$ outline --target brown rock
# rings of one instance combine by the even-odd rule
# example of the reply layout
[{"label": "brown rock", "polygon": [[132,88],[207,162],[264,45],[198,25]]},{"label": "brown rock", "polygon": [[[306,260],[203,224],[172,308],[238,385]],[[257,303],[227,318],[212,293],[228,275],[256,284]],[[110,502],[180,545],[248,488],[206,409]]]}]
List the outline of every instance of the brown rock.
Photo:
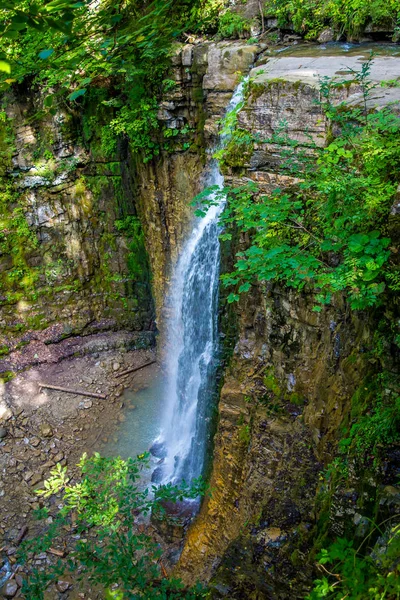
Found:
[{"label": "brown rock", "polygon": [[42,423],[40,427],[40,431],[42,436],[45,437],[52,437],[53,433],[52,427],[47,423]]}]

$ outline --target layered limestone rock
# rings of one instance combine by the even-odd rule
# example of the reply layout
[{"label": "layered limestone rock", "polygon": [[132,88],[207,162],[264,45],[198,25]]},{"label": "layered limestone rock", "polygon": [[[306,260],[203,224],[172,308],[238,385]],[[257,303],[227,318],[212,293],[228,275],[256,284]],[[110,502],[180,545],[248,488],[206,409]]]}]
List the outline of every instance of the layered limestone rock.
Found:
[{"label": "layered limestone rock", "polygon": [[[43,343],[51,343],[70,335],[115,329],[149,330],[154,326],[153,298],[158,328],[163,331],[164,308],[172,269],[191,223],[194,211],[190,201],[201,189],[206,156],[205,148],[217,131],[216,121],[221,117],[241,74],[248,72],[261,48],[241,41],[178,46],[172,60],[171,78],[176,84],[159,105],[161,155],[146,163],[131,155],[127,142],[120,141],[118,151],[108,159],[102,149],[99,130],[102,116],[94,106],[86,106],[84,113],[75,114],[59,111],[52,116],[34,120],[29,118],[41,108],[43,100],[38,92],[17,88],[13,97],[5,98],[4,118],[0,120],[1,133],[0,162],[3,237],[0,241],[1,327],[0,349],[5,356],[38,335]],[[10,370],[10,364],[3,363],[4,369]]]},{"label": "layered limestone rock", "polygon": [[[148,264],[143,235],[131,189],[133,185],[123,147],[113,159],[107,159],[93,148],[89,150],[82,144],[81,125],[70,114],[59,112],[45,119],[30,119],[41,108],[41,94],[29,95],[22,89],[6,99],[2,126],[7,148],[0,154],[2,170],[0,184],[1,231],[0,236],[0,281],[1,285],[0,312],[0,347],[4,356],[39,336],[43,343],[56,342],[64,337],[113,329],[150,330],[154,321]],[[0,371],[13,370],[4,359]]]},{"label": "layered limestone rock", "polygon": [[242,75],[247,74],[261,50],[261,46],[237,42],[206,43],[177,46],[173,59],[173,66],[170,75],[176,84],[171,93],[165,95],[160,107],[158,117],[162,125],[166,139],[170,139],[168,131],[185,132],[180,142],[173,144],[154,160],[145,164],[135,162],[134,169],[137,175],[137,203],[145,233],[153,280],[153,290],[156,307],[158,327],[162,334],[168,307],[167,299],[172,270],[192,223],[194,211],[191,201],[204,185],[205,166],[209,158],[204,149],[212,146],[218,132],[218,121],[223,115],[230,98]]},{"label": "layered limestone rock", "polygon": [[[221,394],[214,458],[210,487],[213,493],[204,502],[199,515],[190,529],[176,572],[188,583],[197,579],[210,580],[215,598],[303,598],[312,581],[312,562],[308,553],[318,514],[315,494],[319,481],[319,470],[335,456],[338,432],[349,414],[351,398],[373,367],[364,357],[371,347],[376,318],[371,314],[354,315],[339,296],[324,313],[313,312],[314,300],[312,294],[289,292],[274,285],[263,286],[240,300],[237,312],[238,339]],[[253,78],[246,104],[238,116],[238,125],[259,137],[253,150],[225,165],[226,179],[240,185],[249,179],[257,181],[263,193],[294,182],[280,172],[280,148],[269,139],[284,125],[288,135],[303,144],[312,138],[319,146],[325,143],[326,124],[319,104],[318,78],[326,75],[344,78],[345,66],[359,69],[364,53],[348,55],[306,49],[289,56],[261,58],[252,73]],[[355,488],[338,496],[331,507],[332,528],[340,536],[365,510],[365,497]],[[391,78],[400,67],[400,58],[377,56],[371,74],[376,83]],[[368,103],[378,108],[400,99],[399,90],[377,87]],[[336,101],[359,102],[363,91],[356,85],[344,85],[335,92]],[[245,249],[247,241],[244,235],[235,245]],[[370,483],[377,495],[377,484],[371,476]]]}]

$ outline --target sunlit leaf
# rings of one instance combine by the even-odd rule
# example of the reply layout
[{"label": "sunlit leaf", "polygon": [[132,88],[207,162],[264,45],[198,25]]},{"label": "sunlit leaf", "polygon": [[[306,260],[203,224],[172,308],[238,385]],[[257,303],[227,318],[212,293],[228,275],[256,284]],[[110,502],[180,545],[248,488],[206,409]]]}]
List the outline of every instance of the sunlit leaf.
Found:
[{"label": "sunlit leaf", "polygon": [[11,73],[11,67],[9,62],[4,60],[0,60],[0,70],[9,74]]},{"label": "sunlit leaf", "polygon": [[73,101],[82,96],[86,93],[86,89],[84,88],[80,89],[79,89],[71,93],[68,97],[69,100]]}]

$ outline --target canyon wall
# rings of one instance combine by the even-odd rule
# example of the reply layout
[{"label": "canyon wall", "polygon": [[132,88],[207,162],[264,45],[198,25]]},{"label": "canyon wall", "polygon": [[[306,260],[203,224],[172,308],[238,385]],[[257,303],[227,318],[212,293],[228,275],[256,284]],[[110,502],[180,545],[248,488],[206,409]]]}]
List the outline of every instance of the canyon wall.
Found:
[{"label": "canyon wall", "polygon": [[[30,342],[43,345],[55,343],[66,337],[122,329],[139,332],[153,329],[154,313],[150,282],[150,273],[142,226],[139,220],[133,191],[136,184],[129,167],[128,148],[122,142],[116,155],[108,159],[101,151],[95,133],[89,131],[90,107],[86,116],[60,110],[52,116],[42,117],[43,98],[40,91],[22,85],[15,88],[14,95],[4,96],[1,126],[3,143],[1,155],[0,200],[1,206],[0,261],[0,324],[1,373],[6,373],[35,362],[37,349],[30,351]],[[87,140],[82,132],[86,128]]]},{"label": "canyon wall", "polygon": [[[373,357],[374,334],[384,313],[394,322],[398,311],[393,303],[373,312],[353,313],[339,294],[322,313],[314,312],[314,296],[308,292],[298,293],[273,284],[253,286],[253,291],[242,297],[236,309],[237,337],[232,359],[222,388],[210,486],[211,496],[205,499],[199,515],[189,531],[176,572],[188,583],[198,578],[211,582],[214,598],[303,598],[315,577],[314,557],[310,551],[321,534],[321,519],[327,522],[324,533],[363,535],[365,529],[355,526],[371,517],[371,506],[385,506],[388,484],[394,485],[393,473],[398,469],[398,450],[386,448],[387,474],[374,472],[371,458],[366,459],[360,473],[354,474],[330,496],[321,472],[337,455],[338,440],[354,409],[353,401],[365,387],[369,376],[373,381],[379,359]],[[362,52],[299,48],[282,57],[262,55],[251,73],[252,79],[246,104],[238,116],[238,126],[254,134],[259,141],[241,156],[234,153],[225,157],[225,179],[236,186],[252,179],[264,193],[296,183],[281,171],[282,149],[270,139],[284,124],[289,137],[304,145],[312,138],[317,145],[325,144],[327,125],[319,101],[318,78],[340,76],[346,67],[358,68],[365,56]],[[399,68],[399,58],[379,56],[375,60],[370,77],[377,82],[390,79]],[[370,108],[400,101],[399,89],[377,88],[369,100]],[[351,85],[337,89],[335,100],[356,104],[362,99],[360,86]],[[389,346],[384,359],[385,367],[394,373],[399,368]],[[233,252],[246,248],[247,233],[233,243]]]}]

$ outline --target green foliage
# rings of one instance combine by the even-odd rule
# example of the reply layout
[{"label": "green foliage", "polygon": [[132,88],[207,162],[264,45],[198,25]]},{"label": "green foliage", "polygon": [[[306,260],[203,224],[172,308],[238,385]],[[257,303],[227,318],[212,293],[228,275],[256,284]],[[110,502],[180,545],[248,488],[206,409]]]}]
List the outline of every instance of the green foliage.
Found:
[{"label": "green foliage", "polygon": [[250,21],[238,13],[234,12],[228,10],[221,15],[219,19],[218,30],[219,35],[223,38],[232,38],[245,37],[250,31]]},{"label": "green foliage", "polygon": [[[106,124],[100,123],[97,113],[92,116],[92,128],[103,129],[101,133],[103,152],[111,156],[117,149],[118,138],[124,136],[129,139],[132,151],[141,154],[146,161],[158,154],[160,146],[160,133],[157,118],[157,99],[165,89],[165,75],[170,65],[170,56],[174,43],[183,31],[198,28],[202,17],[213,20],[220,4],[214,0],[154,0],[150,3],[140,0],[119,4],[103,1],[95,10],[86,2],[49,2],[38,0],[27,8],[22,0],[11,0],[0,12],[0,54],[11,68],[11,73],[0,74],[0,91],[6,91],[15,83],[30,78],[30,85],[39,84],[43,91],[43,113],[57,114],[59,108],[66,100],[70,111],[77,113],[84,111],[96,91],[105,91],[101,100],[99,117],[105,107],[108,111]],[[46,27],[46,19],[56,3],[60,14],[51,27]],[[18,30],[10,36],[7,32],[17,26]],[[38,16],[32,20],[29,10]],[[67,26],[62,26],[66,18]]]},{"label": "green foliage", "polygon": [[[355,460],[365,465],[369,462],[378,463],[381,449],[400,442],[400,398],[396,389],[396,380],[388,371],[383,371],[364,381],[352,397],[350,419],[348,426],[343,428],[339,442],[339,461],[343,463]],[[390,333],[386,331],[386,335],[390,337]]]},{"label": "green foliage", "polygon": [[[317,311],[330,302],[333,294],[340,292],[345,293],[352,309],[362,309],[379,304],[386,288],[395,290],[398,286],[397,269],[391,261],[391,241],[387,234],[387,221],[399,181],[400,153],[398,138],[400,131],[400,119],[387,108],[375,113],[369,113],[365,108],[371,85],[367,78],[370,60],[355,79],[362,85],[365,107],[351,109],[343,104],[335,107],[330,99],[333,83],[322,81],[321,92],[324,99],[323,109],[332,126],[340,128],[340,135],[323,148],[318,148],[312,141],[304,148],[285,134],[284,127],[266,142],[277,144],[281,147],[282,169],[284,173],[293,177],[297,183],[284,191],[277,189],[269,196],[258,195],[258,186],[251,181],[240,187],[224,189],[221,193],[228,196],[228,206],[221,219],[227,228],[222,239],[230,239],[234,228],[247,233],[250,237],[249,248],[238,253],[234,272],[222,275],[223,285],[236,287],[228,301],[234,301],[255,282],[279,281],[298,290],[311,289],[316,293]],[[212,203],[217,200],[206,190],[201,196]]]},{"label": "green foliage", "polygon": [[132,280],[148,280],[148,261],[145,246],[144,233],[139,219],[134,216],[128,216],[123,219],[115,221],[115,226],[118,231],[124,232],[128,240],[128,244],[129,252],[127,262],[129,273]]},{"label": "green foliage", "polygon": [[268,14],[276,16],[281,27],[287,27],[291,22],[296,31],[311,39],[317,37],[321,30],[328,25],[333,26],[338,33],[350,36],[360,35],[367,24],[383,27],[387,26],[389,30],[393,28],[400,12],[397,0],[283,0],[267,0],[265,9]]},{"label": "green foliage", "polygon": [[233,167],[243,167],[249,160],[253,152],[254,136],[248,131],[244,129],[236,129],[232,134],[230,139],[225,148],[222,149],[216,152],[214,156],[218,159],[222,172],[226,166]]},{"label": "green foliage", "polygon": [[50,479],[45,482],[44,489],[37,492],[41,497],[49,499],[49,507],[40,510],[37,516],[43,520],[49,516],[56,495],[58,508],[51,524],[35,539],[26,541],[21,548],[19,559],[25,561],[47,550],[65,535],[66,524],[75,530],[75,547],[67,562],[60,562],[42,573],[33,569],[23,589],[24,597],[30,600],[42,600],[47,585],[67,571],[78,574],[78,578],[101,586],[111,599],[116,586],[120,597],[151,600],[172,598],[192,600],[203,598],[205,594],[199,585],[187,590],[179,580],[164,578],[159,563],[162,553],[158,545],[138,524],[138,519],[155,512],[158,518],[167,518],[164,503],[195,497],[204,492],[204,484],[198,479],[190,486],[184,484],[179,488],[169,485],[158,488],[153,487],[152,493],[141,484],[141,475],[147,464],[147,455],[124,461],[120,458],[103,458],[96,452],[92,457],[83,456],[79,463],[80,476],[71,483],[66,468],[59,465],[52,471]]},{"label": "green foliage", "polygon": [[[383,533],[375,547],[365,547],[371,534],[355,549],[354,542],[340,537],[326,549],[322,550],[318,558],[318,564],[323,575],[320,579],[316,580],[312,592],[307,596],[307,600],[319,600],[323,598],[331,600],[341,600],[345,598],[349,600],[393,600],[400,597],[400,567],[399,563],[400,543],[400,524],[389,528],[388,532]],[[382,532],[381,526],[373,528]]]},{"label": "green foliage", "polygon": [[27,265],[27,256],[38,247],[38,240],[35,234],[31,230],[26,220],[23,207],[17,203],[18,195],[11,183],[5,183],[0,188],[0,254],[10,257],[11,262],[9,269],[3,271],[0,275],[0,284],[2,290],[12,291],[17,291],[30,289],[38,277],[38,270]]},{"label": "green foliage", "polygon": [[251,440],[251,435],[250,426],[248,425],[242,424],[239,430],[238,436],[241,443],[246,447],[248,446]]}]

